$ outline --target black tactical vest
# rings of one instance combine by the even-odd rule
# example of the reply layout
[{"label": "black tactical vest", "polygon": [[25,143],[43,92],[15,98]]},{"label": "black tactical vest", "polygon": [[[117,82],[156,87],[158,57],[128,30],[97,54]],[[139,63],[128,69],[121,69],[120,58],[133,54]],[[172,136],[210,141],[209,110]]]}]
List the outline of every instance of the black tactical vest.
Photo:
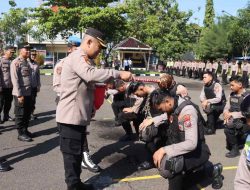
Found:
[{"label": "black tactical vest", "polygon": [[169,92],[171,95],[172,96],[176,96],[176,93],[178,85],[176,82],[174,85],[173,85],[169,88]]},{"label": "black tactical vest", "polygon": [[[207,99],[212,99],[216,97],[216,94],[214,93],[214,89],[216,82],[212,81],[213,82],[209,85],[205,85],[204,88],[204,90],[206,98]],[[222,90],[222,95],[221,102],[217,103],[219,104],[227,102],[226,101],[226,99],[225,94],[223,88]]]},{"label": "black tactical vest", "polygon": [[125,97],[125,92],[120,92],[116,94],[113,96],[113,101],[124,101]]},{"label": "black tactical vest", "polygon": [[236,96],[238,95],[234,92],[233,91],[230,95],[230,107],[229,112],[240,112],[241,108],[240,110],[240,106],[244,98],[248,93],[249,95],[249,92],[245,92],[240,96]]}]

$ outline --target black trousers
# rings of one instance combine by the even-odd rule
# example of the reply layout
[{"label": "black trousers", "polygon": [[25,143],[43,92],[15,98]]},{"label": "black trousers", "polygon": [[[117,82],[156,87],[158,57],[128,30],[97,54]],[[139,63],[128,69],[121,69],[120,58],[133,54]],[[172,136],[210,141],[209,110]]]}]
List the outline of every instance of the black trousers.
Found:
[{"label": "black trousers", "polygon": [[220,115],[222,112],[222,110],[214,110],[212,111],[210,112],[212,113],[207,114],[207,126],[209,129],[216,130],[216,124]]},{"label": "black trousers", "polygon": [[233,146],[237,146],[239,147],[243,145],[245,141],[245,140],[244,136],[245,137],[244,133],[243,128],[238,129],[234,127],[233,128],[229,128],[226,126],[224,130],[224,131],[226,138],[226,148],[229,150],[231,150]]},{"label": "black trousers", "polygon": [[24,96],[24,102],[22,104],[18,102],[18,100],[17,96],[14,96],[14,101],[15,107],[14,111],[15,117],[15,122],[19,135],[25,134],[28,128],[29,123],[31,114],[31,96]]},{"label": "black trousers", "polygon": [[228,84],[227,76],[226,71],[227,70],[223,70],[222,75],[222,83],[224,84]]},{"label": "black trousers", "polygon": [[203,69],[200,68],[199,71],[199,79],[202,80],[203,80]]},{"label": "black trousers", "polygon": [[13,98],[12,92],[12,88],[3,88],[2,90],[2,94],[0,94],[0,114],[2,111],[3,110],[4,117],[8,117],[9,115],[9,111],[10,111]]},{"label": "black trousers", "polygon": [[126,104],[126,102],[124,101],[113,101],[113,103],[111,105],[113,112],[115,116],[115,120],[118,121],[119,120],[118,115],[118,114],[122,112],[123,108],[125,108]]},{"label": "black trousers", "polygon": [[248,73],[247,71],[243,71],[242,80],[243,78],[243,86],[244,88],[248,88],[249,84],[249,80]]},{"label": "black trousers", "polygon": [[65,173],[65,181],[68,187],[70,188],[75,186],[80,183],[81,183],[80,175],[81,173],[81,169],[82,153],[84,150],[84,143],[86,140],[86,126],[74,125],[59,123],[58,124],[60,131],[60,149],[62,153],[63,157]]},{"label": "black trousers", "polygon": [[33,113],[35,109],[36,100],[37,94],[37,88],[32,88],[31,91],[31,113]]}]

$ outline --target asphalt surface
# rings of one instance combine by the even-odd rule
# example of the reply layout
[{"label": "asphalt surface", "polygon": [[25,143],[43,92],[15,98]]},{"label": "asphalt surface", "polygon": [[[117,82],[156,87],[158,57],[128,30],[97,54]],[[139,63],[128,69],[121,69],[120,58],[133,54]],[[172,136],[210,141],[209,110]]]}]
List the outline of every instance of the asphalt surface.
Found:
[{"label": "asphalt surface", "polygon": [[[0,156],[7,159],[14,169],[8,172],[0,172],[0,189],[13,190],[60,190],[66,189],[62,157],[58,146],[59,142],[55,120],[55,94],[52,89],[52,76],[42,76],[42,86],[41,91],[38,95],[36,113],[40,119],[30,122],[30,131],[36,135],[33,142],[21,142],[17,140],[17,132],[13,122],[6,122],[0,126]],[[146,156],[143,142],[137,141],[125,143],[126,142],[118,142],[118,138],[125,134],[122,127],[114,127],[114,116],[109,102],[105,101],[102,107],[98,110],[94,119],[88,129],[89,133],[88,137],[89,145],[93,159],[103,169],[101,173],[95,174],[83,169],[81,177],[82,181],[94,183],[96,189],[119,190],[161,190],[168,189],[168,182],[158,175],[157,169],[153,169],[146,171],[137,171],[136,166],[142,161],[146,159]],[[233,182],[239,157],[231,159],[225,157],[226,150],[225,147],[225,136],[222,128],[217,130],[216,135],[210,136],[206,136],[206,140],[210,148],[212,153],[210,161],[215,163],[221,162],[224,166],[223,177],[224,175],[224,184],[222,189],[229,190],[233,190]],[[175,77],[177,81],[182,83],[188,88],[190,96],[195,103],[199,104],[199,97],[202,86],[200,81]],[[192,189],[212,189],[211,184],[209,179],[205,179],[196,184]],[[229,86],[225,87],[227,96],[229,93]],[[13,115],[13,108],[10,113]]]}]

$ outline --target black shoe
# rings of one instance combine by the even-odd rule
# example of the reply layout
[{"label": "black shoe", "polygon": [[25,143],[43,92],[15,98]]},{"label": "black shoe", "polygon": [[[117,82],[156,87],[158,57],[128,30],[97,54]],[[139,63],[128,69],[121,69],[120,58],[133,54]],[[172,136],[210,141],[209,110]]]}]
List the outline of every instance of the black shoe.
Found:
[{"label": "black shoe", "polygon": [[145,161],[140,164],[139,165],[137,168],[137,170],[148,170],[154,167],[153,163],[148,161]]},{"label": "black shoe", "polygon": [[220,189],[223,185],[223,176],[221,175],[222,173],[223,167],[221,163],[216,164],[214,165],[213,176],[212,188],[215,189]]},{"label": "black shoe", "polygon": [[35,137],[35,135],[29,131],[27,130],[26,129],[25,133],[28,137],[33,138]]},{"label": "black shoe", "polygon": [[93,162],[89,153],[87,152],[83,152],[83,159],[81,165],[83,169],[87,169],[92,172],[97,173],[101,171],[101,169],[98,165]]},{"label": "black shoe", "polygon": [[9,116],[4,116],[3,122],[8,121],[15,121],[15,119]]},{"label": "black shoe", "polygon": [[67,190],[94,190],[95,189],[93,185],[91,184],[86,184],[81,182],[81,183],[75,185],[71,187],[68,187]]},{"label": "black shoe", "polygon": [[116,119],[115,124],[116,127],[121,126],[121,122],[117,120]]},{"label": "black shoe", "polygon": [[14,169],[7,164],[5,163],[0,163],[0,172],[4,172],[9,171],[12,169]]},{"label": "black shoe", "polygon": [[132,134],[129,135],[127,134],[123,136],[118,140],[122,142],[128,141],[132,141],[133,139]]},{"label": "black shoe", "polygon": [[215,134],[215,130],[209,128],[205,128],[204,133],[206,135],[214,135]]},{"label": "black shoe", "polygon": [[28,135],[25,134],[21,134],[23,135],[18,135],[18,139],[19,141],[30,142],[32,141],[32,137],[31,139]]},{"label": "black shoe", "polygon": [[225,154],[227,155],[224,155],[228,158],[234,158],[240,155],[239,149],[237,148],[231,148],[233,149],[229,152]]}]

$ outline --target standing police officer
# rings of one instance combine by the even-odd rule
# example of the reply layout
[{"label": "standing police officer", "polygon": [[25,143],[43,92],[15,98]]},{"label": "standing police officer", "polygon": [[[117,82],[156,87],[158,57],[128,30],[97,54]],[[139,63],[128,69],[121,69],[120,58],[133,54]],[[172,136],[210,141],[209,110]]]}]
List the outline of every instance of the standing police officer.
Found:
[{"label": "standing police officer", "polygon": [[245,97],[241,104],[241,110],[242,114],[246,119],[248,127],[247,130],[246,134],[248,135],[246,139],[245,145],[243,150],[242,150],[238,165],[236,175],[234,181],[234,189],[237,190],[246,190],[250,189],[250,145],[250,121],[250,95],[249,95]]},{"label": "standing police officer", "polygon": [[32,134],[28,131],[28,127],[31,113],[31,79],[32,71],[29,64],[27,59],[29,58],[30,51],[31,47],[29,45],[25,44],[20,44],[19,47],[19,56],[11,62],[11,80],[13,85],[13,89],[12,93],[14,97],[14,101],[15,107],[14,111],[15,115],[15,122],[18,132],[18,140],[22,141],[26,141],[28,142],[32,141]]},{"label": "standing police officer", "polygon": [[213,62],[212,65],[212,71],[214,80],[217,80],[217,74],[218,66],[218,62]]},{"label": "standing police officer", "polygon": [[242,68],[242,72],[243,86],[244,88],[248,88],[249,86],[249,77],[250,65],[249,65],[247,60],[243,60]]},{"label": "standing police officer", "polygon": [[227,85],[228,84],[227,75],[229,67],[228,63],[225,58],[223,61],[222,59],[222,74],[221,72],[222,78],[222,84]]},{"label": "standing police officer", "polygon": [[221,85],[213,79],[213,74],[210,72],[205,72],[203,76],[203,78],[204,86],[200,95],[200,100],[204,111],[207,115],[207,130],[204,132],[209,135],[214,134],[216,129],[215,130],[216,123],[220,115],[223,111],[226,102],[226,98],[224,92]]},{"label": "standing police officer", "polygon": [[89,27],[86,31],[80,47],[69,55],[65,60],[61,76],[61,96],[57,107],[56,116],[56,120],[60,129],[60,148],[63,156],[65,173],[65,181],[69,190],[86,190],[93,189],[93,186],[82,183],[80,178],[83,147],[83,143],[86,138],[86,126],[89,125],[94,105],[93,102],[94,84],[97,82],[104,82],[113,77],[116,78],[120,77],[122,79],[127,81],[132,78],[132,74],[130,72],[118,71],[111,69],[97,69],[88,61],[97,57],[102,48],[106,48],[104,40],[104,34],[97,30]]},{"label": "standing police officer", "polygon": [[237,76],[238,74],[238,63],[237,65],[236,60],[232,60],[231,71],[231,77]]},{"label": "standing police officer", "polygon": [[41,83],[40,80],[40,71],[39,66],[35,60],[36,58],[37,53],[36,50],[31,50],[29,59],[28,59],[30,67],[32,71],[31,80],[31,113],[31,118],[33,119],[37,119],[37,118],[34,114],[35,107],[36,101],[37,93],[40,92]]},{"label": "standing police officer", "polygon": [[[13,56],[15,52],[15,48],[12,46],[7,46],[5,49],[4,55],[0,60],[1,78],[1,84],[2,92],[0,96],[0,113],[1,113],[3,109],[3,122],[8,121],[13,121],[13,119],[9,116],[9,112],[11,108],[11,104],[13,99],[12,92],[13,86],[11,81],[10,66]],[[1,116],[0,119],[1,121]]]},{"label": "standing police officer", "polygon": [[232,91],[227,101],[227,103],[224,109],[223,113],[224,117],[225,129],[227,148],[230,152],[226,153],[226,155],[225,156],[229,158],[233,158],[239,155],[240,155],[239,148],[240,145],[242,145],[242,141],[244,141],[244,130],[246,122],[240,110],[240,106],[243,99],[247,94],[249,94],[243,87],[243,82],[242,77],[238,76],[234,76],[236,77],[231,77],[230,82],[230,87]]}]

